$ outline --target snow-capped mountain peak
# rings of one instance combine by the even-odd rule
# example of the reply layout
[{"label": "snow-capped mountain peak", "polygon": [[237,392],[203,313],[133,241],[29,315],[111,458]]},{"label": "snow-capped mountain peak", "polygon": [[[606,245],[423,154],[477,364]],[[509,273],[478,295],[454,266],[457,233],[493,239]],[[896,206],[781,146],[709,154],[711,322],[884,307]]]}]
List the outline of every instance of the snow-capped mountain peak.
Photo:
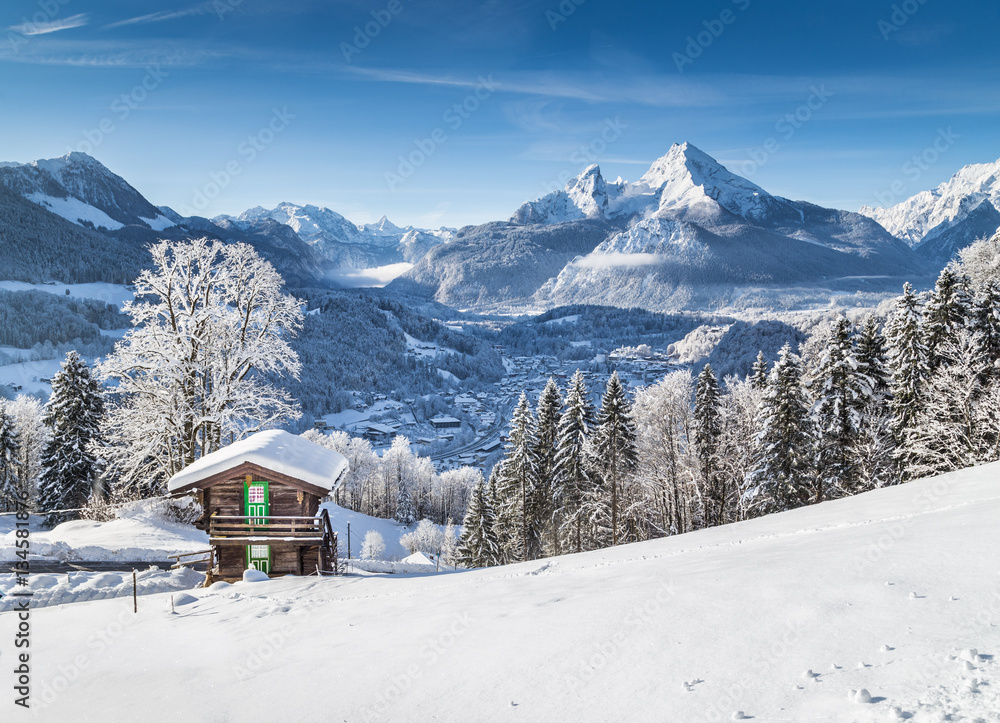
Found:
[{"label": "snow-capped mountain peak", "polygon": [[584,219],[626,217],[646,218],[652,216],[699,220],[717,220],[730,214],[752,221],[780,218],[786,220],[802,216],[788,200],[774,196],[750,181],[731,172],[716,160],[693,145],[687,142],[673,145],[667,154],[655,161],[647,172],[634,184],[620,179],[610,184],[603,177],[597,165],[592,165],[567,183],[565,189],[524,204],[514,214],[510,221],[522,224],[550,224]]},{"label": "snow-capped mountain peak", "polygon": [[637,183],[659,193],[658,215],[679,215],[683,217],[704,215],[715,216],[719,207],[747,220],[761,220],[789,205],[788,200],[773,196],[752,182],[731,172],[716,160],[693,145],[687,142],[673,145],[668,153],[656,161]]},{"label": "snow-capped mountain peak", "polygon": [[863,206],[858,212],[875,220],[895,236],[914,246],[932,238],[939,238],[952,230],[964,237],[986,234],[996,230],[990,229],[991,221],[981,228],[959,229],[969,219],[993,219],[1000,208],[1000,160],[992,163],[967,165],[934,189],[923,191],[895,205],[886,208]]},{"label": "snow-capped mountain peak", "polygon": [[62,157],[38,160],[23,164],[4,164],[0,169],[0,182],[15,192],[74,223],[116,229],[126,225],[144,225],[156,230],[163,230],[173,225],[173,221],[164,216],[133,187],[94,158],[82,152],[72,152]]},{"label": "snow-capped mountain peak", "polygon": [[527,202],[518,209],[511,218],[512,223],[525,224],[549,224],[586,219],[605,218],[615,213],[612,202],[620,196],[625,184],[608,184],[603,177],[599,165],[593,164],[584,169],[579,175],[569,180],[564,189],[554,192],[534,201]]}]

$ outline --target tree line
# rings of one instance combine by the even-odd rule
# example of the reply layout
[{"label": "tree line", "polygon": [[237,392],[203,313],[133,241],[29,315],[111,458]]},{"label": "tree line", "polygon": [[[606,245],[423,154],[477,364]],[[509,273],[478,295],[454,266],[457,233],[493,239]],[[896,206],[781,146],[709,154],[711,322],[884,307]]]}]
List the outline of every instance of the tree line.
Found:
[{"label": "tree line", "polygon": [[458,550],[464,565],[495,565],[671,535],[791,509],[939,473],[1000,459],[1000,279],[993,260],[1000,257],[1000,235],[971,245],[941,273],[932,291],[917,294],[907,283],[885,320],[870,314],[856,323],[843,316],[808,338],[797,351],[786,343],[771,366],[761,353],[747,377],[728,376],[720,382],[709,363],[695,378],[689,370],[675,372],[629,397],[616,373],[608,380],[599,411],[592,407],[582,374],[573,377],[563,395],[551,379],[533,409],[523,394],[513,419],[505,455],[488,480],[474,487]]}]

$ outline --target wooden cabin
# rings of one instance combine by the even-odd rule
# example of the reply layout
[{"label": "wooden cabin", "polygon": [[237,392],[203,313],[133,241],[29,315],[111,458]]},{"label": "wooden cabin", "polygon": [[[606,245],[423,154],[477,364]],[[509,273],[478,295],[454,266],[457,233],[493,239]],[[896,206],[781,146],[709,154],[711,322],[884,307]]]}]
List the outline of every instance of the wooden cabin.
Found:
[{"label": "wooden cabin", "polygon": [[232,581],[242,578],[245,569],[256,569],[273,576],[335,573],[337,564],[337,540],[326,511],[319,509],[321,501],[334,491],[347,468],[347,460],[339,453],[284,431],[273,430],[258,433],[203,457],[171,478],[167,488],[174,497],[194,493],[205,512],[195,525],[208,532],[212,553],[210,579]]}]

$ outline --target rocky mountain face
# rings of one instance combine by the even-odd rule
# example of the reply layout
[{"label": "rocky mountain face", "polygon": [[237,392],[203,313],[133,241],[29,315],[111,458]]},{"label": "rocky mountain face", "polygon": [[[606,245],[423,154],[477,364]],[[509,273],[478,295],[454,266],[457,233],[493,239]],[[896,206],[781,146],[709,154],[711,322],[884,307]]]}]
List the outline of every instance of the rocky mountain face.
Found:
[{"label": "rocky mountain face", "polygon": [[446,248],[431,252],[391,287],[432,296],[441,303],[484,308],[507,305],[546,306],[581,303],[639,306],[662,311],[730,305],[748,290],[824,284],[835,287],[846,280],[870,279],[876,284],[930,273],[930,264],[874,221],[862,215],[778,197],[730,171],[695,146],[677,143],[636,182],[605,181],[598,166],[589,167],[562,190],[522,205],[507,222],[463,229]]},{"label": "rocky mountain face", "polygon": [[885,208],[862,207],[859,212],[877,221],[891,233],[913,247],[920,256],[940,266],[952,258],[954,254],[978,238],[992,236],[1000,224],[1000,160],[992,163],[968,165],[959,170],[952,178],[933,189],[921,192],[893,206]]}]

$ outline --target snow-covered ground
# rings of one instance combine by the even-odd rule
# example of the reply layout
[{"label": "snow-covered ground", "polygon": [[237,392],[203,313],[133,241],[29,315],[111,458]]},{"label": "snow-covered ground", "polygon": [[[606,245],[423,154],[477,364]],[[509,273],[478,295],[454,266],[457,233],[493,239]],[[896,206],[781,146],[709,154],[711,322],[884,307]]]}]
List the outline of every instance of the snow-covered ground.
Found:
[{"label": "snow-covered ground", "polygon": [[[448,720],[628,720],[715,721],[735,719],[738,712],[759,721],[1000,721],[1000,566],[996,553],[1000,546],[1000,463],[731,526],[580,555],[449,575],[293,578],[191,591],[192,598],[171,615],[168,595],[148,597],[134,616],[129,599],[44,608],[32,614],[32,703],[40,721],[127,720],[141,700],[144,720]],[[13,639],[14,616],[0,616],[0,641]]]},{"label": "snow-covered ground", "polygon": [[134,291],[127,286],[100,282],[77,284],[54,283],[34,284],[11,280],[1,280],[0,288],[9,291],[23,291],[34,290],[61,296],[68,296],[74,298],[96,300],[115,305],[120,309],[123,304],[134,299]]},{"label": "snow-covered ground", "polygon": [[[171,554],[208,549],[208,535],[190,525],[165,521],[148,505],[140,505],[122,512],[121,518],[105,522],[86,520],[74,520],[62,523],[51,530],[33,532],[30,540],[32,554],[44,558],[63,560],[108,561],[164,561]],[[0,560],[15,560],[15,538],[9,515],[0,526]]]},{"label": "snow-covered ground", "polygon": [[359,558],[363,540],[368,531],[375,531],[382,535],[385,545],[385,551],[381,558],[387,561],[401,560],[411,554],[399,542],[401,535],[414,530],[414,525],[403,525],[393,520],[377,518],[348,510],[332,503],[324,503],[321,507],[329,510],[331,526],[338,536],[338,543],[345,555],[347,550],[348,532],[348,524],[350,525],[351,557]]},{"label": "snow-covered ground", "polygon": [[51,392],[51,384],[40,380],[45,379],[50,379],[60,368],[63,359],[52,359],[50,360],[30,361],[0,366],[0,385],[12,385],[22,387],[21,392],[28,393],[37,393],[41,392],[47,394]]},{"label": "snow-covered ground", "polygon": [[[132,575],[128,572],[72,572],[30,575],[28,589],[32,592],[30,604],[31,608],[37,608],[111,598],[131,597],[133,593]],[[136,594],[140,596],[191,589],[201,585],[206,576],[189,568],[173,570],[163,570],[151,565],[148,569],[138,571],[136,577]],[[6,612],[16,609],[17,597],[7,597],[15,588],[16,579],[13,574],[0,575],[0,612]]]}]

